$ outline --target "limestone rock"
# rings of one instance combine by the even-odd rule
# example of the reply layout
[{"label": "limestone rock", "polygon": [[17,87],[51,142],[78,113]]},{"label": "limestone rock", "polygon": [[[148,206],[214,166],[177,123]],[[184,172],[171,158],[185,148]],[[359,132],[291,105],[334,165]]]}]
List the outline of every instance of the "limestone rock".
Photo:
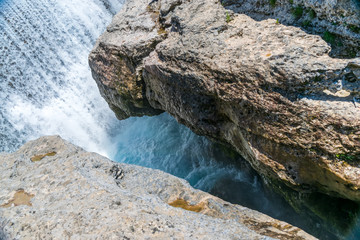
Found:
[{"label": "limestone rock", "polygon": [[[270,180],[280,180],[295,189],[303,191],[319,191],[353,200],[360,201],[360,166],[360,103],[356,103],[360,93],[360,59],[337,59],[329,56],[331,48],[320,36],[308,34],[298,27],[282,25],[272,18],[259,21],[235,11],[241,1],[226,1],[226,9],[219,1],[201,0],[194,1],[176,0],[135,0],[127,2],[121,12],[117,14],[107,31],[101,36],[89,57],[90,68],[104,98],[123,114],[117,114],[120,119],[145,114],[156,114],[155,111],[166,111],[197,133],[233,146],[261,175]],[[123,78],[129,78],[128,71],[118,69],[133,69],[131,84]],[[125,86],[119,90],[116,84]],[[139,108],[137,102],[145,103]]]},{"label": "limestone rock", "polygon": [[[63,140],[56,135],[29,142],[15,153],[0,155],[0,239],[7,239],[273,239],[272,237],[282,239],[315,239],[298,228],[238,205],[231,204],[209,194],[192,188],[186,181],[160,171],[141,167],[113,162],[97,154],[87,152]],[[35,156],[45,156],[36,162],[31,160]],[[190,211],[172,206],[182,206]]]},{"label": "limestone rock", "polygon": [[317,34],[323,37],[332,47],[331,55],[346,58],[360,56],[360,2],[356,0],[270,0],[223,0],[222,3],[226,8],[238,13],[243,13],[248,15],[259,21],[266,19],[277,19],[279,23],[287,25],[294,25],[300,27],[307,32],[311,34]]}]

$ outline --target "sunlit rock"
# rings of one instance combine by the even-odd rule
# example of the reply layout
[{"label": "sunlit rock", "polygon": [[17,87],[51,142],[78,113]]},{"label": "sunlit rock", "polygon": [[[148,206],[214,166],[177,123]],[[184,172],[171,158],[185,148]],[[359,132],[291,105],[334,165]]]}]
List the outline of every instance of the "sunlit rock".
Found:
[{"label": "sunlit rock", "polygon": [[[166,111],[195,132],[231,145],[264,177],[271,180],[280,180],[295,189],[303,191],[318,191],[354,200],[360,201],[360,169],[358,164],[360,157],[360,109],[358,101],[360,88],[359,79],[360,59],[333,58],[329,56],[331,48],[319,35],[309,34],[297,27],[284,25],[275,19],[261,19],[257,21],[241,12],[239,7],[240,1],[181,1],[161,0],[157,1],[138,0],[127,2],[121,12],[116,15],[108,29],[99,39],[89,57],[90,68],[103,96],[120,119],[132,116],[146,115]],[[357,41],[356,32],[343,35],[343,40],[350,39]],[[359,10],[355,5],[347,14],[355,17]],[[309,11],[313,5],[305,4]],[[319,13],[321,6],[313,9]],[[275,9],[282,1],[275,2]],[[326,17],[326,22],[330,21],[331,17]],[[340,7],[349,8],[351,4]]]},{"label": "sunlit rock", "polygon": [[[31,239],[35,237],[41,239],[90,239],[94,238],[107,239],[168,239],[173,238],[190,239],[273,239],[269,237],[281,239],[314,239],[313,237],[296,227],[245,207],[231,204],[209,194],[192,188],[186,181],[160,171],[132,165],[116,163],[95,153],[90,153],[61,139],[57,136],[41,138],[27,143],[14,154],[0,154],[0,239]],[[45,157],[35,162],[30,158],[41,155]],[[56,152],[56,155],[45,155],[50,152]]]}]

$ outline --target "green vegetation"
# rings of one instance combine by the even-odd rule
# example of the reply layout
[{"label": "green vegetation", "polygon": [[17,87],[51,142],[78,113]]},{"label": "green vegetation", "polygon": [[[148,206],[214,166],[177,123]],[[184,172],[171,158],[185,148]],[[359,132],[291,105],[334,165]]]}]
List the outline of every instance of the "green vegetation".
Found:
[{"label": "green vegetation", "polygon": [[335,44],[336,36],[328,31],[325,31],[322,37],[325,41],[331,44]]},{"label": "green vegetation", "polygon": [[232,20],[230,15],[229,12],[226,12],[226,22],[228,23]]},{"label": "green vegetation", "polygon": [[[312,148],[310,148],[309,151],[316,153],[317,152],[316,149]],[[316,119],[315,117],[314,119]],[[312,118],[312,120],[313,120],[313,119]]]},{"label": "green vegetation", "polygon": [[348,25],[348,29],[355,33],[360,33],[360,27],[358,26],[352,25]]},{"label": "green vegetation", "polygon": [[291,11],[293,15],[296,19],[300,19],[302,17],[304,10],[302,6],[299,5],[297,6],[291,9],[293,10]]},{"label": "green vegetation", "polygon": [[354,49],[347,49],[347,55],[351,58],[355,58],[357,55],[357,51]]},{"label": "green vegetation", "polygon": [[308,13],[310,19],[314,19],[316,17],[316,13],[312,8]]},{"label": "green vegetation", "polygon": [[340,160],[347,161],[353,161],[357,158],[355,156],[346,154],[336,154],[336,158]]},{"label": "green vegetation", "polygon": [[311,25],[311,20],[306,20],[304,21],[303,21],[302,25],[303,27],[307,27]]},{"label": "green vegetation", "polygon": [[320,76],[315,76],[314,81],[316,82],[318,82],[322,81],[322,77]]},{"label": "green vegetation", "polygon": [[279,19],[277,17],[276,21],[276,24],[279,24]]},{"label": "green vegetation", "polygon": [[289,3],[292,4],[293,4],[293,0],[289,0]]},{"label": "green vegetation", "polygon": [[276,1],[278,0],[269,0],[269,4],[273,7],[277,6],[276,5]]}]

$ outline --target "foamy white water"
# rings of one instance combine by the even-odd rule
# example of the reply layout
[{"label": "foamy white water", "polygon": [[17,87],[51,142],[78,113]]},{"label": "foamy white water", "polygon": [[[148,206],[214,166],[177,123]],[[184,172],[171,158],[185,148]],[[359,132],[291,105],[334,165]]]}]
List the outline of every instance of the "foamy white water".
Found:
[{"label": "foamy white water", "polygon": [[118,127],[118,122],[99,93],[88,66],[87,57],[96,39],[110,22],[113,15],[120,10],[123,0],[6,0],[0,2],[0,127],[0,151],[13,151],[26,141],[45,135],[59,134],[64,138],[83,147],[88,150],[106,154],[111,146],[111,132]]}]

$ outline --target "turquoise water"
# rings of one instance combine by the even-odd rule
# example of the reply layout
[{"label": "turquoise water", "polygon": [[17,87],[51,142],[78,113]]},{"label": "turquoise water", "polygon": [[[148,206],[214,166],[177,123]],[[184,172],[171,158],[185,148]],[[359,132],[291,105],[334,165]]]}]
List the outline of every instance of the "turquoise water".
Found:
[{"label": "turquoise water", "polygon": [[[229,199],[237,199],[236,201],[244,203],[248,206],[264,211],[271,212],[274,216],[280,211],[273,209],[275,197],[268,192],[264,191],[264,187],[261,179],[241,157],[233,151],[219,144],[214,143],[208,140],[204,137],[198,136],[193,133],[187,128],[177,123],[178,122],[167,114],[163,114],[155,117],[134,118],[123,121],[124,125],[123,129],[117,137],[117,152],[111,157],[117,161],[144,166],[152,168],[159,169],[185,179],[194,187],[209,192],[215,192],[219,195],[228,196]],[[279,197],[276,201],[282,201]]]},{"label": "turquoise water", "polygon": [[195,135],[187,128],[179,124],[166,113],[159,116],[151,117],[133,118],[123,121],[122,131],[117,136],[116,151],[110,156],[117,161],[159,169],[185,179],[194,187],[210,193],[230,202],[240,204],[293,224],[322,239],[358,239],[359,233],[358,220],[359,205],[351,201],[332,198],[323,194],[300,195],[284,186],[278,185],[274,188],[264,183],[261,178],[239,155],[223,146],[212,142],[203,137]]},{"label": "turquoise water", "polygon": [[111,0],[0,0],[0,151],[13,151],[26,141],[45,135],[59,134],[64,138],[90,151],[94,151],[107,156],[114,160],[159,169],[185,179],[194,187],[211,193],[233,203],[237,203],[257,210],[299,226],[322,239],[358,239],[360,235],[358,219],[359,206],[355,203],[318,194],[300,195],[278,184],[273,188],[265,183],[242,158],[231,150],[195,134],[166,114],[153,117],[132,118],[119,122],[100,96],[95,83],[91,76],[87,61],[87,56],[98,36],[102,33],[114,14],[121,8],[121,1]]}]

